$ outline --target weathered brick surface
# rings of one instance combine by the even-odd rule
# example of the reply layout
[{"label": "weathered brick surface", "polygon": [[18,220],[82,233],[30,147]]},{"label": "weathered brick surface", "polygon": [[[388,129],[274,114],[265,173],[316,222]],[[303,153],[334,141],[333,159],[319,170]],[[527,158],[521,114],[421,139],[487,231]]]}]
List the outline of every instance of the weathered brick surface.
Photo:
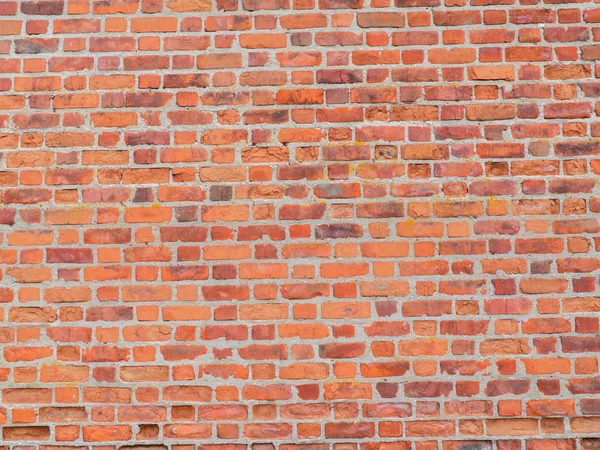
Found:
[{"label": "weathered brick surface", "polygon": [[0,0],[0,439],[4,448],[55,449],[246,450],[397,450],[595,450],[600,448],[599,310],[600,230],[600,129],[599,122],[600,4],[579,0],[316,0]]}]

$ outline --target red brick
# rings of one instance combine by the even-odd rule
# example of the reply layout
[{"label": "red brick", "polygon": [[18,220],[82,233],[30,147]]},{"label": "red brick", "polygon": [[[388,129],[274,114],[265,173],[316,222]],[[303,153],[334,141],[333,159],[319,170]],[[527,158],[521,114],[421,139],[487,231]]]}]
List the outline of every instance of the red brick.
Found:
[{"label": "red brick", "polygon": [[596,186],[600,168],[599,83],[594,80],[600,55],[600,9],[584,1],[549,0],[543,5],[502,0],[328,0],[0,0],[0,150],[0,340],[4,364],[0,369],[2,441],[26,443],[27,449],[61,450],[64,443],[82,443],[99,448],[177,446],[177,450],[258,450],[466,450],[594,450],[599,423],[597,337],[600,206]]}]

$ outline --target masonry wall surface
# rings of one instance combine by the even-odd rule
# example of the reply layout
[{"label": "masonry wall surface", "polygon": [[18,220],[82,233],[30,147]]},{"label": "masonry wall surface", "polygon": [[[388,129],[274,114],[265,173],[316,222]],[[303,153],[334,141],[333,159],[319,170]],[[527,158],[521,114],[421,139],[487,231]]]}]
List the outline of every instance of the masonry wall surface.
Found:
[{"label": "masonry wall surface", "polygon": [[325,0],[0,0],[0,449],[42,449],[263,450],[600,450],[599,316],[600,224],[600,102],[600,6],[585,0]]}]

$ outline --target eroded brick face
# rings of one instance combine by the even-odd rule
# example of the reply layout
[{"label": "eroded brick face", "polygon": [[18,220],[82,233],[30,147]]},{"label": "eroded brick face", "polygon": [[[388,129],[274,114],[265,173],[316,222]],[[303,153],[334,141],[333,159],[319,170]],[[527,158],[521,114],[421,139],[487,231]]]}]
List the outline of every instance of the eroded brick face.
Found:
[{"label": "eroded brick face", "polygon": [[584,0],[287,0],[0,0],[0,449],[288,450],[600,450],[599,316],[600,176],[599,106],[600,6]]}]

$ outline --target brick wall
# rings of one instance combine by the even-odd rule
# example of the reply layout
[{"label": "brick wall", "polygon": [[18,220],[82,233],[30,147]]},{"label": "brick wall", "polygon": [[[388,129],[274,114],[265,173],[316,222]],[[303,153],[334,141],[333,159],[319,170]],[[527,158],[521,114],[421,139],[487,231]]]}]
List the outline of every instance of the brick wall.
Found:
[{"label": "brick wall", "polygon": [[380,450],[600,450],[599,318],[600,176],[599,106],[600,8],[588,1],[428,0],[0,0],[0,393],[1,448],[57,450],[57,446],[81,449],[230,450]]}]

